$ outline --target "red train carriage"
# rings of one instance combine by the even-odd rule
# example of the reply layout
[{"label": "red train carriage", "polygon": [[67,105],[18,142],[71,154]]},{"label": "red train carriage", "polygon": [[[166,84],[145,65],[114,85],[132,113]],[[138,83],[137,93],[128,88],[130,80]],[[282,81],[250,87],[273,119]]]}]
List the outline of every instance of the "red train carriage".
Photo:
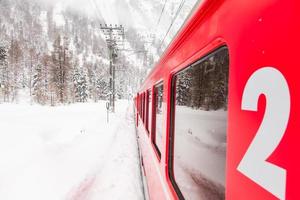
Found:
[{"label": "red train carriage", "polygon": [[300,90],[298,61],[300,41],[300,2],[295,0],[284,1],[280,0],[246,1],[236,0],[208,0],[201,3],[198,8],[166,51],[164,55],[145,81],[136,97],[137,122],[142,161],[150,199],[235,199],[251,200],[258,199],[270,200],[279,199],[299,199],[298,183],[300,179],[299,144],[299,115]]}]

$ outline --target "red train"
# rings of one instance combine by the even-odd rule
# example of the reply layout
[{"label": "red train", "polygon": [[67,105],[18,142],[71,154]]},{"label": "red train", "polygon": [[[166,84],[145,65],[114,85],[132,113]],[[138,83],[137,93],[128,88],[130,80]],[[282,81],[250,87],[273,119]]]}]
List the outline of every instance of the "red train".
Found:
[{"label": "red train", "polygon": [[300,2],[296,0],[264,0],[260,1],[240,0],[204,0],[173,41],[143,84],[135,99],[139,140],[143,169],[147,182],[147,188],[150,199],[158,200],[167,199],[192,199],[215,200],[221,199],[238,200],[250,200],[299,199],[300,162],[299,158],[300,124],[299,120],[300,102],[299,60],[300,34]]}]

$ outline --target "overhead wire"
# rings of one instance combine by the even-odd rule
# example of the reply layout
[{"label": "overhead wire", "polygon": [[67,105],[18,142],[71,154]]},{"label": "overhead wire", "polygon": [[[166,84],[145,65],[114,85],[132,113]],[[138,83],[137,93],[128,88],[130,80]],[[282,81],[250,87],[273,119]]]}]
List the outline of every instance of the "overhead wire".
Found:
[{"label": "overhead wire", "polygon": [[161,20],[163,13],[165,9],[166,4],[168,0],[165,0],[163,7],[157,22],[156,28],[157,28]]},{"label": "overhead wire", "polygon": [[186,0],[182,0],[177,10],[175,15],[172,20],[170,26],[169,26],[167,31],[162,41],[159,46],[158,50],[160,50],[162,46],[170,31],[172,27],[180,12]]},{"label": "overhead wire", "polygon": [[153,44],[156,40],[157,34],[157,30],[160,23],[162,17],[165,10],[166,5],[168,0],[165,0],[163,7],[161,11],[160,15],[156,24],[156,26],[154,30],[154,37],[152,43]]}]

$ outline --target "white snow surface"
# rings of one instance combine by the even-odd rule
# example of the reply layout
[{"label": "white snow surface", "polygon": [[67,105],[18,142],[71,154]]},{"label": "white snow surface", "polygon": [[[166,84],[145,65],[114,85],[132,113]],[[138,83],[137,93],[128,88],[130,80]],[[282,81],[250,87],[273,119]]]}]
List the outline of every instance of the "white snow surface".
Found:
[{"label": "white snow surface", "polygon": [[82,200],[105,199],[123,199],[138,200],[144,198],[140,174],[140,170],[135,131],[132,113],[132,103],[128,101],[117,101],[116,114],[110,114],[110,120],[107,124],[105,102],[53,107],[21,104],[0,104],[0,124],[1,128],[0,137],[0,199],[11,200]]}]

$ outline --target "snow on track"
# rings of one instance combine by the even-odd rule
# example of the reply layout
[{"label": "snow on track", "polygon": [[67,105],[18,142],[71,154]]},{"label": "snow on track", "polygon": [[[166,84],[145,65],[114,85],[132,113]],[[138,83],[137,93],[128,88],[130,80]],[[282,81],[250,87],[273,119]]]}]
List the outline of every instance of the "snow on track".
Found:
[{"label": "snow on track", "polygon": [[105,199],[143,199],[143,190],[140,176],[136,138],[132,115],[132,103],[125,101],[118,101],[116,114],[111,114],[110,124],[106,124],[106,117],[105,102],[98,103],[78,104],[68,106],[52,107],[5,104],[0,105],[0,199],[13,200],[21,199],[40,200],[82,200]]}]

